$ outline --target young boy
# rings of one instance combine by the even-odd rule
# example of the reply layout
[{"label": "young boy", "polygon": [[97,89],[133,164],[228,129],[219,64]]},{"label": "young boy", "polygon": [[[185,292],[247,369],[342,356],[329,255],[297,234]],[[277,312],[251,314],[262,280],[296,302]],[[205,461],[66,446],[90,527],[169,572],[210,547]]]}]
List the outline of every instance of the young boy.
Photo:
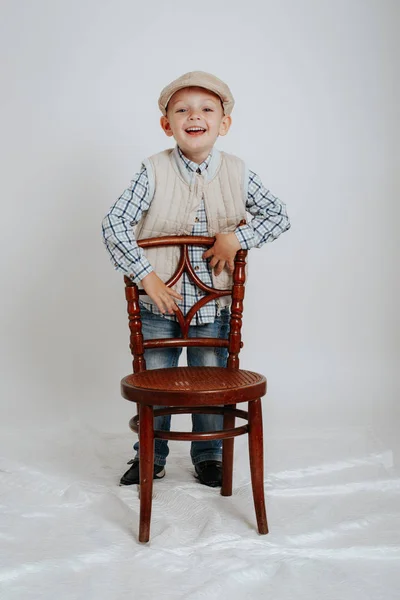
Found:
[{"label": "young boy", "polygon": [[[142,251],[134,240],[165,235],[192,235],[215,236],[216,240],[213,246],[205,252],[199,248],[189,247],[190,260],[199,278],[209,286],[225,289],[231,286],[235,255],[238,250],[259,247],[276,238],[290,227],[284,204],[262,185],[260,178],[237,157],[217,150],[214,146],[218,136],[225,136],[229,132],[234,101],[229,86],[213,75],[199,71],[185,74],[164,88],[159,98],[159,107],[162,113],[161,126],[167,136],[175,138],[176,146],[145,159],[140,170],[103,220],[104,242],[116,269],[128,276],[147,292],[140,304],[144,339],[180,336],[180,327],[174,314],[178,303],[184,315],[204,293],[184,274],[173,290],[164,284],[176,270],[179,250],[175,247]],[[197,312],[191,323],[189,336],[227,338],[229,333],[229,296],[207,304]],[[213,487],[222,485],[222,440],[207,442],[192,442],[190,453],[200,483]],[[193,348],[187,347],[188,366],[226,366],[227,348]],[[146,369],[175,367],[183,348],[145,350]],[[193,431],[217,430],[222,428],[223,415],[192,415]],[[161,479],[165,474],[164,467],[169,450],[167,441],[156,439],[155,445],[154,479]],[[120,480],[121,486],[139,483],[138,442],[133,446],[137,456],[127,464],[132,465]],[[170,415],[155,418],[155,429],[170,430]],[[238,226],[239,221],[246,218],[246,210],[254,217],[249,224]],[[134,235],[132,228],[137,225]]]}]

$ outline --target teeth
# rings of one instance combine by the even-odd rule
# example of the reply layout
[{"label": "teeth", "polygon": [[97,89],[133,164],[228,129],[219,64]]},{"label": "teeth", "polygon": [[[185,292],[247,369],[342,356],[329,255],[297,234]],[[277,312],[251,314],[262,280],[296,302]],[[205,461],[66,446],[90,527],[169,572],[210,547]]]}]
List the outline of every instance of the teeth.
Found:
[{"label": "teeth", "polygon": [[204,129],[202,128],[198,128],[192,127],[194,128],[189,128],[185,131],[204,131]]}]

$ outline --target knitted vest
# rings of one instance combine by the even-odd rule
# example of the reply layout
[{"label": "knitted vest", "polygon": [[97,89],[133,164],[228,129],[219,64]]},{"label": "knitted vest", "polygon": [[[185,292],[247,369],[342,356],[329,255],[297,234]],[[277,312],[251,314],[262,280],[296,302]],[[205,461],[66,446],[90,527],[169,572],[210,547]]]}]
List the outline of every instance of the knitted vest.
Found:
[{"label": "knitted vest", "polygon": [[[246,219],[245,203],[247,199],[248,183],[248,171],[243,161],[237,157],[218,150],[214,147],[209,166],[201,175],[188,170],[181,159],[176,146],[145,159],[143,163],[146,168],[149,182],[149,194],[150,206],[136,227],[135,236],[137,240],[172,235],[191,235],[200,202],[204,200],[209,235],[213,236],[217,233],[233,232],[241,220]],[[165,282],[173,275],[177,267],[180,255],[179,246],[144,249],[145,254],[157,275]],[[232,276],[226,268],[217,277],[212,270],[213,287],[220,289],[232,288]],[[219,298],[221,306],[225,306],[231,302],[231,296]],[[177,292],[181,294],[182,276],[173,287]],[[146,302],[154,302],[147,296],[142,296]]]}]

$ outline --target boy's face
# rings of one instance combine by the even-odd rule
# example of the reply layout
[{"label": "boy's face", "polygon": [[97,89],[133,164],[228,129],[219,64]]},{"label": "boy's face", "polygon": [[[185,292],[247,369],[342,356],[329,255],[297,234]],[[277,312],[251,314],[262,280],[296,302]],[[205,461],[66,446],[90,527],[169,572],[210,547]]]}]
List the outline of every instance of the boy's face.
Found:
[{"label": "boy's face", "polygon": [[[167,136],[173,136],[183,153],[191,159],[198,163],[205,160],[213,147],[218,136],[224,136],[229,130],[231,123],[231,117],[224,114],[220,98],[212,92],[200,87],[189,87],[176,91],[168,102],[167,116],[161,117],[161,125]],[[190,132],[192,127],[200,128],[202,131]]]}]

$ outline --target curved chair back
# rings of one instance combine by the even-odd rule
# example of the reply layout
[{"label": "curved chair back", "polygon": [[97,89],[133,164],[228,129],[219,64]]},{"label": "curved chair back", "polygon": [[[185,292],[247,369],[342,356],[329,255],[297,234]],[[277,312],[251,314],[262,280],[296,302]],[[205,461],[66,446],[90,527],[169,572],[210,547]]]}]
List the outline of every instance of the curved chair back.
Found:
[{"label": "curved chair back", "polygon": [[[236,255],[232,289],[220,290],[205,285],[197,276],[190,261],[188,246],[199,246],[212,247],[216,241],[214,237],[192,236],[167,236],[144,239],[137,242],[141,248],[146,248],[168,246],[180,246],[181,253],[177,269],[173,275],[165,284],[171,288],[186,271],[188,277],[206,294],[195,303],[185,317],[180,308],[175,312],[183,337],[143,340],[139,300],[139,295],[146,295],[145,290],[139,290],[138,286],[128,277],[124,275],[125,287],[125,292],[128,308],[130,335],[130,347],[133,357],[133,372],[137,373],[146,369],[144,354],[144,349],[151,348],[201,346],[215,346],[228,348],[228,355],[227,368],[239,369],[239,353],[242,346],[241,335],[243,304],[245,289],[245,270],[247,250],[239,250]],[[188,337],[189,327],[194,316],[199,309],[209,302],[218,298],[232,295],[232,300],[230,322],[230,331],[228,339]]]}]

